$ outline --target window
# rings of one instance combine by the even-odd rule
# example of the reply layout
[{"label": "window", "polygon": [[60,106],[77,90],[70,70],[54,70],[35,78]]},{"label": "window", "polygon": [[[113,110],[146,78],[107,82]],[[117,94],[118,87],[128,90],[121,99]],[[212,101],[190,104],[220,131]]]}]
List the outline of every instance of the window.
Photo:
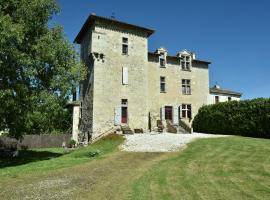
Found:
[{"label": "window", "polygon": [[127,55],[128,53],[128,38],[123,37],[122,40],[122,54]]},{"label": "window", "polygon": [[187,118],[191,119],[191,115],[192,117],[191,112],[191,104],[182,104],[182,111],[181,109],[182,114],[182,118]]},{"label": "window", "polygon": [[121,99],[121,105],[126,105],[127,107],[128,100],[126,99]]},{"label": "window", "polygon": [[219,103],[219,96],[215,96],[215,103]]},{"label": "window", "polygon": [[190,80],[186,79],[182,79],[182,94],[188,95],[191,94],[191,89]]},{"label": "window", "polygon": [[160,65],[161,67],[165,67],[165,59],[164,58],[160,58]]},{"label": "window", "polygon": [[160,92],[165,92],[166,91],[165,88],[165,77],[161,76],[160,79]]},{"label": "window", "polygon": [[180,61],[181,66],[182,70],[190,70],[191,66],[191,57],[189,56],[182,56],[181,60]]},{"label": "window", "polygon": [[228,101],[231,101],[231,97],[228,97]]},{"label": "window", "polygon": [[161,53],[159,58],[160,66],[161,67],[165,67],[166,63],[165,57],[164,54],[165,53]]}]

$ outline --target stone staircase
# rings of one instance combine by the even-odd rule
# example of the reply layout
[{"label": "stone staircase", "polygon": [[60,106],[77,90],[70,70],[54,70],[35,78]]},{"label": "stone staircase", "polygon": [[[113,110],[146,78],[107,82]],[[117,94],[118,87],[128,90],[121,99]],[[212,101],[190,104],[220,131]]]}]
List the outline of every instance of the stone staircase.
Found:
[{"label": "stone staircase", "polygon": [[166,120],[166,126],[167,124],[166,128],[167,132],[172,133],[177,133],[177,128],[175,127],[174,126],[170,120]]},{"label": "stone staircase", "polygon": [[134,134],[134,133],[130,128],[128,125],[122,125],[121,128],[123,134]]},{"label": "stone staircase", "polygon": [[184,134],[188,134],[190,133],[186,131],[182,126],[178,126],[177,131],[179,132],[177,133]]}]

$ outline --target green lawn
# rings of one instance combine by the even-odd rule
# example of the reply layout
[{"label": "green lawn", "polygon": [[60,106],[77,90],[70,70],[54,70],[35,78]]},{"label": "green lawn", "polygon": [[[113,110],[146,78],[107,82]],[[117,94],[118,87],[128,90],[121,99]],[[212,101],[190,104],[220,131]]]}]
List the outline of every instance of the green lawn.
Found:
[{"label": "green lawn", "polygon": [[230,137],[228,138],[202,139],[190,144],[188,148],[174,157],[164,160],[137,180],[134,185],[132,199],[223,199],[270,199],[270,140],[264,139],[247,138],[239,137]]},{"label": "green lawn", "polygon": [[[0,199],[96,199],[166,199],[259,199],[270,199],[270,140],[250,138],[236,137],[201,139],[192,143],[183,151],[171,153],[131,153],[118,151],[117,146],[124,140],[120,137],[109,137],[86,148],[82,148],[68,154],[63,154],[63,149],[48,149],[28,152],[25,159],[20,159],[15,162],[5,162],[1,159],[0,168]],[[101,151],[99,156],[89,157],[90,152]],[[34,155],[31,159],[26,157],[30,155]]]},{"label": "green lawn", "polygon": [[[9,177],[7,176],[16,177],[22,174],[35,172],[35,173],[58,169],[72,166],[82,164],[89,161],[93,159],[101,158],[105,156],[115,150],[119,144],[123,142],[124,139],[122,137],[114,135],[109,135],[109,136],[87,147],[81,147],[74,151],[67,152],[62,148],[49,148],[37,149],[25,151],[19,151],[19,158],[5,159],[0,159],[0,178]],[[98,156],[94,157],[91,157],[90,154],[95,152],[99,152]]]}]

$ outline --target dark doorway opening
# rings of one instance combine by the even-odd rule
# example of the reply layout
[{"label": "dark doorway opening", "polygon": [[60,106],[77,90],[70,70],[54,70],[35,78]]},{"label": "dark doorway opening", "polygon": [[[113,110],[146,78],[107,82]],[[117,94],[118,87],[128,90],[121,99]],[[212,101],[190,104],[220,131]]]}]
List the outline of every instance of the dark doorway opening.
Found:
[{"label": "dark doorway opening", "polygon": [[172,121],[173,115],[172,117],[173,112],[172,114],[173,110],[172,106],[165,106],[165,120],[169,120]]}]

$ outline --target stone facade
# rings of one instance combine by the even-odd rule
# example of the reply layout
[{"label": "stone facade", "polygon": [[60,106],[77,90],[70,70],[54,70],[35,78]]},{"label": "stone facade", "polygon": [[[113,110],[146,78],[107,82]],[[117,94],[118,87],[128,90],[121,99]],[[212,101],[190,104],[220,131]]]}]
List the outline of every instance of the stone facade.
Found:
[{"label": "stone facade", "polygon": [[[187,51],[180,52],[175,56],[170,56],[165,48],[160,48],[154,53],[148,52],[148,38],[154,31],[150,29],[129,24],[111,19],[90,15],[75,40],[75,42],[81,44],[81,57],[90,70],[87,78],[81,85],[80,99],[82,103],[80,129],[84,135],[91,135],[91,139],[95,140],[104,134],[112,131],[118,129],[121,125],[126,124],[132,129],[142,129],[146,132],[155,127],[158,119],[165,120],[170,114],[175,126],[179,126],[179,120],[184,121],[189,125],[201,106],[208,103],[209,87],[208,62],[195,59],[195,54]],[[189,80],[189,89],[188,94],[184,94],[182,90],[182,80]],[[191,106],[191,111],[188,115],[184,117],[181,110],[183,104]],[[183,55],[189,57],[188,69],[183,69],[181,62],[184,59]],[[165,77],[165,83],[166,91],[161,92],[160,83],[161,77]],[[128,52],[123,53],[123,47],[126,43],[128,47]],[[164,61],[165,66],[161,66],[161,56]],[[128,117],[123,118],[124,115]]]}]

